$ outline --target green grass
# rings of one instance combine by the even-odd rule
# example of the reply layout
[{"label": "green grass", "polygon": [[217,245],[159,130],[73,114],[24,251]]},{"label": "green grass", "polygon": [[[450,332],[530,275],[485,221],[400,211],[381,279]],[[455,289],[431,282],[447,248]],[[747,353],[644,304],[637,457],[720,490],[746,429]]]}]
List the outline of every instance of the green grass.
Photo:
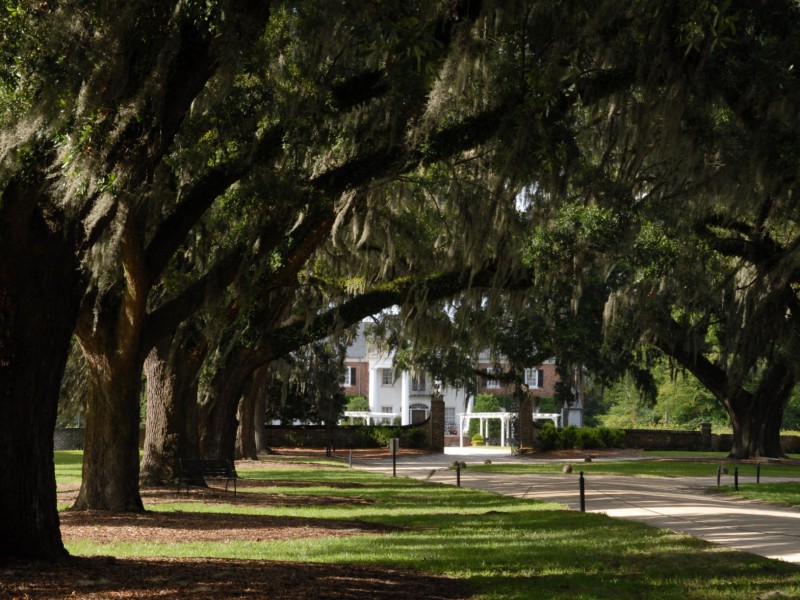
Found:
[{"label": "green grass", "polygon": [[[716,477],[718,467],[722,465],[728,469],[730,478],[737,467],[741,477],[756,477],[756,464],[740,463],[723,459],[715,460],[685,461],[677,460],[661,460],[653,458],[641,460],[580,462],[572,463],[573,475],[582,470],[585,474],[612,475],[638,477]],[[561,473],[565,462],[557,462],[539,463],[532,462],[528,463],[483,464],[469,465],[468,469],[477,472],[511,474],[538,473],[536,474]],[[772,464],[761,464],[761,477],[800,477],[800,465]]]},{"label": "green grass", "polygon": [[772,483],[750,484],[740,485],[737,492],[732,485],[721,486],[718,491],[727,495],[753,500],[795,506],[800,505],[800,482],[787,482],[783,483]]},{"label": "green grass", "polygon": [[[71,553],[84,555],[205,557],[376,565],[447,575],[467,581],[481,600],[543,598],[575,598],[741,599],[800,596],[800,567],[723,549],[689,537],[599,515],[564,511],[553,505],[449,486],[340,468],[297,468],[241,472],[246,478],[264,480],[263,492],[306,498],[302,506],[246,506],[240,502],[209,505],[185,502],[157,506],[158,510],[274,515],[317,520],[320,527],[332,527],[356,521],[388,526],[387,533],[350,536],[302,537],[281,541],[253,542],[233,539],[222,542],[170,543],[118,543],[102,545],[83,540],[66,544]],[[325,496],[327,502],[314,503],[315,496]],[[56,458],[73,460],[68,454]]]},{"label": "green grass", "polygon": [[54,453],[55,463],[55,472],[57,484],[61,484],[80,483],[82,476],[82,469],[83,453],[79,450],[70,450],[66,451],[57,451]]}]

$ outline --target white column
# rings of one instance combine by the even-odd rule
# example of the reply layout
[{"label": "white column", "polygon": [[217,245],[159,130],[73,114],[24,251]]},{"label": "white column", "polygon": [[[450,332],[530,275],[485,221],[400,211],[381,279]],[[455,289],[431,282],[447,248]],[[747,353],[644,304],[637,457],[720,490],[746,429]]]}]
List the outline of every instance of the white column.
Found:
[{"label": "white column", "polygon": [[463,434],[465,417],[461,414],[459,417],[459,447],[463,447]]},{"label": "white column", "polygon": [[401,425],[408,425],[410,422],[409,396],[410,386],[410,379],[408,371],[403,371],[401,375]]},{"label": "white column", "polygon": [[506,428],[506,421],[505,417],[504,417],[500,419],[501,423],[501,446],[505,446],[506,445],[505,441],[506,433],[505,434]]},{"label": "white column", "polygon": [[379,379],[380,370],[372,365],[369,370],[369,378],[368,397],[371,412],[379,412],[378,396],[379,384],[380,384]]}]

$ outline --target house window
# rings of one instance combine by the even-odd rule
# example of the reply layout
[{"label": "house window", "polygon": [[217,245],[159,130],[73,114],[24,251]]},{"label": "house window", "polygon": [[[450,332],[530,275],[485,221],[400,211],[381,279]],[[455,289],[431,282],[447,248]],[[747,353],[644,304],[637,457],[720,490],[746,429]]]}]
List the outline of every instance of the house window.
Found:
[{"label": "house window", "polygon": [[[393,405],[381,405],[381,413],[388,413],[390,414],[395,412]],[[392,424],[393,419],[391,416],[386,418],[381,418],[381,422],[385,424]]]},{"label": "house window", "polygon": [[417,393],[422,393],[426,392],[426,380],[425,373],[417,373],[412,376],[411,385],[411,391]]},{"label": "house window", "polygon": [[544,373],[542,369],[530,368],[532,369],[525,369],[525,383],[528,387],[532,389],[536,388],[540,389],[544,387]]},{"label": "house window", "polygon": [[[487,388],[491,388],[496,389],[501,387],[499,380],[486,378],[485,381],[485,387]],[[493,373],[493,369],[489,368],[491,369],[487,369],[487,373],[489,373],[489,374]]]},{"label": "house window", "polygon": [[445,407],[444,419],[445,421],[445,433],[451,435],[457,434],[458,430],[458,425],[456,421],[455,407]]},{"label": "house window", "polygon": [[381,371],[381,385],[386,386],[394,386],[394,370],[389,368],[382,368]]},{"label": "house window", "polygon": [[342,381],[342,385],[346,387],[349,386],[355,386],[357,378],[357,369],[354,367],[346,367],[345,370],[344,376]]}]

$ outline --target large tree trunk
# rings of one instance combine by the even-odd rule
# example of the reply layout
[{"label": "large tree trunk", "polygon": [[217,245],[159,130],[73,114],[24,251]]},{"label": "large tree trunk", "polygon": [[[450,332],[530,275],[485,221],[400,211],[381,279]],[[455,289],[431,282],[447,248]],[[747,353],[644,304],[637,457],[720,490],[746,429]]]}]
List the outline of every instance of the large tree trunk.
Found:
[{"label": "large tree trunk", "polygon": [[85,443],[83,461],[83,480],[74,508],[80,510],[92,509],[114,511],[140,512],[144,510],[138,486],[139,474],[139,447],[141,364],[137,361],[122,360],[117,362],[108,362],[107,357],[87,355],[87,368],[89,387]]},{"label": "large tree trunk", "polygon": [[144,448],[140,474],[140,485],[161,485],[177,477],[178,458],[197,458],[199,454],[197,431],[197,402],[198,374],[203,362],[205,346],[195,343],[199,338],[195,336],[191,325],[182,325],[174,337],[162,340],[148,355],[144,367],[147,383],[147,413]]},{"label": "large tree trunk", "polygon": [[3,422],[0,432],[0,471],[4,480],[0,487],[0,561],[10,557],[52,560],[67,556],[61,538],[57,508],[53,453],[53,437],[60,387],[83,287],[75,247],[37,210],[35,200],[10,185],[0,198],[0,412]]},{"label": "large tree trunk", "polygon": [[248,359],[252,352],[243,349],[230,358],[227,365],[218,372],[199,405],[198,424],[200,440],[200,453],[202,458],[213,459],[223,458],[231,460],[235,458],[236,437],[238,426],[238,407],[247,381],[256,367]]},{"label": "large tree trunk", "polygon": [[236,459],[248,459],[257,460],[258,456],[255,441],[255,406],[256,400],[254,392],[255,386],[251,380],[244,393],[239,404],[238,413],[238,424],[235,455]]},{"label": "large tree trunk", "polygon": [[139,441],[141,374],[146,353],[142,351],[142,332],[145,319],[148,288],[144,256],[134,223],[130,218],[126,221],[121,238],[121,254],[125,285],[120,291],[115,288],[102,292],[98,306],[86,299],[75,332],[87,362],[88,391],[82,484],[74,508],[80,510],[99,510],[139,512],[144,510],[138,486],[139,474]]},{"label": "large tree trunk", "polygon": [[794,385],[794,379],[787,370],[780,374],[773,368],[766,371],[762,376],[762,381],[757,390],[752,392],[742,390],[731,400],[721,399],[731,418],[733,429],[733,443],[730,456],[736,458],[771,457],[776,458],[784,456],[780,439],[780,434],[784,411]]},{"label": "large tree trunk", "polygon": [[684,339],[684,334],[677,322],[673,322],[670,331],[672,338],[661,338],[656,340],[657,346],[668,355],[675,359],[698,379],[717,399],[725,408],[731,420],[733,431],[733,442],[730,454],[731,458],[784,457],[780,440],[780,431],[784,410],[797,380],[795,373],[776,349],[768,362],[761,367],[758,374],[758,386],[753,392],[745,388],[744,378],[739,377],[734,382],[722,366],[713,362],[699,352],[689,350],[689,346]]},{"label": "large tree trunk", "polygon": [[265,423],[267,384],[269,370],[267,366],[262,366],[254,371],[240,404],[239,427],[237,434],[237,456],[258,460],[258,452],[267,452]]},{"label": "large tree trunk", "polygon": [[257,454],[271,452],[267,442],[267,436],[265,422],[267,390],[267,379],[269,372],[267,367],[262,367],[255,372],[253,376],[253,392],[255,396],[254,413],[254,433],[256,450]]}]

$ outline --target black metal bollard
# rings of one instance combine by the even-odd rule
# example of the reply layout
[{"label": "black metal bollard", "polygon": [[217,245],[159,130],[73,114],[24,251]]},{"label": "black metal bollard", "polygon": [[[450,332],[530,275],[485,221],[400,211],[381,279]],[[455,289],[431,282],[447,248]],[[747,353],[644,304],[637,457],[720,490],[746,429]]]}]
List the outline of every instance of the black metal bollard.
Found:
[{"label": "black metal bollard", "polygon": [[738,468],[737,466],[734,470],[734,485],[735,491],[739,491],[739,478],[738,480],[739,472]]},{"label": "black metal bollard", "polygon": [[722,468],[721,465],[718,465],[717,474],[717,487],[720,487],[721,481],[721,472]]},{"label": "black metal bollard", "polygon": [[579,482],[580,504],[580,512],[585,512],[585,486],[584,473],[582,470],[579,474]]},{"label": "black metal bollard", "polygon": [[348,464],[349,468],[353,469],[352,468],[352,450],[350,450],[349,453]]},{"label": "black metal bollard", "polygon": [[461,486],[461,468],[460,463],[456,463],[456,484],[459,489]]},{"label": "black metal bollard", "polygon": [[761,464],[760,462],[757,463],[756,476],[756,483],[759,484],[760,484],[760,480]]}]

